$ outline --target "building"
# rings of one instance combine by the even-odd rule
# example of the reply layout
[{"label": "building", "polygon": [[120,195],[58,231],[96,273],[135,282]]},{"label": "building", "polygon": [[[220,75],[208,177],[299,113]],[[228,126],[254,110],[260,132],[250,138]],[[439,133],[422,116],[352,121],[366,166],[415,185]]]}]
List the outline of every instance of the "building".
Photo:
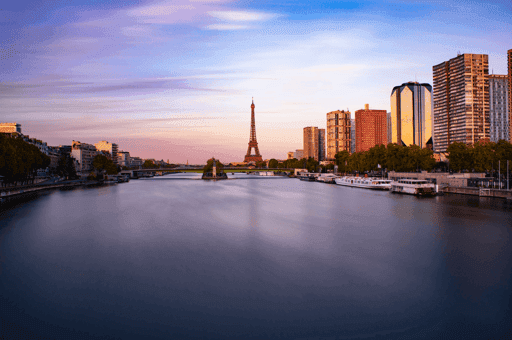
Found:
[{"label": "building", "polygon": [[317,161],[321,161],[325,160],[325,129],[318,129],[318,127],[305,127],[303,131],[303,158],[307,159],[310,157],[314,158]]},{"label": "building", "polygon": [[295,159],[300,160],[304,158],[304,150],[302,149],[297,149],[294,154],[294,158],[297,158]]},{"label": "building", "polygon": [[287,160],[293,159],[294,157],[294,152],[288,152],[287,155]]},{"label": "building", "polygon": [[391,112],[387,112],[387,142],[388,144],[392,142],[392,125],[391,116]]},{"label": "building", "polygon": [[391,143],[408,146],[415,145],[425,148],[428,142],[432,137],[432,126],[433,122],[432,109],[432,88],[430,84],[420,84],[416,82],[409,82],[393,88],[391,95]]},{"label": "building", "polygon": [[117,164],[122,167],[129,167],[131,166],[130,159],[130,152],[120,151],[118,152],[117,161],[118,162]]},{"label": "building", "polygon": [[0,123],[0,133],[17,133],[21,134],[21,124],[15,123]]},{"label": "building", "polygon": [[467,144],[474,144],[480,140],[489,138],[489,87],[488,56],[481,54],[463,54],[437,65],[433,66],[433,77],[434,87],[433,91],[434,111],[433,143],[435,152],[445,152],[449,145],[454,142],[461,142]]},{"label": "building", "polygon": [[94,145],[98,151],[102,151],[110,153],[110,157],[113,162],[117,167],[118,163],[118,145],[114,143],[110,143],[107,141],[100,141]]},{"label": "building", "polygon": [[93,161],[95,156],[99,154],[99,153],[95,146],[93,145],[72,140],[71,149],[71,157],[75,159],[75,168],[78,175],[82,176],[86,176],[94,170],[93,165]]},{"label": "building", "polygon": [[327,160],[333,160],[337,152],[346,151],[350,153],[351,149],[351,114],[348,110],[344,111],[336,110],[338,111],[333,111],[326,114],[327,118]]},{"label": "building", "polygon": [[355,119],[351,119],[351,132],[350,130],[351,136],[351,144],[350,153],[352,153],[356,152],[356,123]]},{"label": "building", "polygon": [[509,50],[508,51],[508,112],[509,132],[509,142],[512,143],[512,49],[511,49]]},{"label": "building", "polygon": [[509,136],[509,120],[508,109],[509,105],[508,90],[508,75],[489,75],[489,122],[490,126],[489,129],[490,139],[492,142],[496,142],[500,140],[508,140]]},{"label": "building", "polygon": [[130,167],[138,169],[141,167],[144,162],[140,157],[130,157]]},{"label": "building", "polygon": [[387,145],[387,110],[370,110],[368,104],[365,104],[365,110],[358,110],[355,112],[356,130],[356,152],[366,151],[377,145]]},{"label": "building", "polygon": [[319,162],[324,161],[325,161],[326,157],[326,130],[324,129],[318,129],[319,137],[319,149],[318,160]]}]

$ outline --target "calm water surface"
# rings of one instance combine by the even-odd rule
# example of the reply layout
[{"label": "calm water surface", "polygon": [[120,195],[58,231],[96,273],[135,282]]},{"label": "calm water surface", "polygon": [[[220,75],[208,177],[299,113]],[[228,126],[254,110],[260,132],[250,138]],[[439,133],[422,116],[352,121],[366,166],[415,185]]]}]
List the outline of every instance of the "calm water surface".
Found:
[{"label": "calm water surface", "polygon": [[215,182],[195,180],[195,174],[178,174],[100,188],[54,191],[23,202],[0,205],[0,338],[101,339],[484,339],[498,337],[512,337],[512,203],[503,200],[454,195],[426,199],[284,178],[256,178],[240,173],[235,180]]}]

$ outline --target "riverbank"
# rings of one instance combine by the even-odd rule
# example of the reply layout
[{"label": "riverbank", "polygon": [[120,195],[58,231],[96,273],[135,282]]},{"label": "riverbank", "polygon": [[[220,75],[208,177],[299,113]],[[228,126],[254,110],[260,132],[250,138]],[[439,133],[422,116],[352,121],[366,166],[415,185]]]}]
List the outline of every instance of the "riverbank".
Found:
[{"label": "riverbank", "polygon": [[0,202],[4,202],[4,199],[16,197],[27,194],[31,193],[35,193],[47,190],[68,188],[72,188],[84,186],[88,187],[101,185],[105,184],[99,181],[89,181],[77,180],[75,181],[69,181],[53,183],[43,184],[37,184],[24,186],[4,188],[0,189]]}]

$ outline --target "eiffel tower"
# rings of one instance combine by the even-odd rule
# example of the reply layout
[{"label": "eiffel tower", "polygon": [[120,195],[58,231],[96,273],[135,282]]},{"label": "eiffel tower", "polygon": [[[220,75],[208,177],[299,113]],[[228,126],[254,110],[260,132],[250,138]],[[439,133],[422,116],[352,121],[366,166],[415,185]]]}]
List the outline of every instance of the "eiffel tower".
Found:
[{"label": "eiffel tower", "polygon": [[[262,157],[260,153],[259,154],[258,144],[256,138],[255,121],[255,117],[254,108],[255,110],[254,100],[252,100],[251,109],[251,125],[250,140],[248,144],[248,148],[247,153],[245,157],[244,162],[255,162],[262,161]],[[255,154],[251,156],[251,149],[254,148]]]}]

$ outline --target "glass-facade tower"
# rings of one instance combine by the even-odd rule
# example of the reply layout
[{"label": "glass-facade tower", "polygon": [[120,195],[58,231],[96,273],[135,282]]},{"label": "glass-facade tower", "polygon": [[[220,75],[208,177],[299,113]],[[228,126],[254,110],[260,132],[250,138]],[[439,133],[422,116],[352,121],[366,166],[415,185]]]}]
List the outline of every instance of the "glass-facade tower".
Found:
[{"label": "glass-facade tower", "polygon": [[429,140],[432,136],[432,127],[433,123],[432,114],[432,88],[430,84],[420,84],[416,82],[409,82],[393,88],[391,95],[391,142],[396,144],[409,146],[412,145],[417,145],[424,148]]}]

